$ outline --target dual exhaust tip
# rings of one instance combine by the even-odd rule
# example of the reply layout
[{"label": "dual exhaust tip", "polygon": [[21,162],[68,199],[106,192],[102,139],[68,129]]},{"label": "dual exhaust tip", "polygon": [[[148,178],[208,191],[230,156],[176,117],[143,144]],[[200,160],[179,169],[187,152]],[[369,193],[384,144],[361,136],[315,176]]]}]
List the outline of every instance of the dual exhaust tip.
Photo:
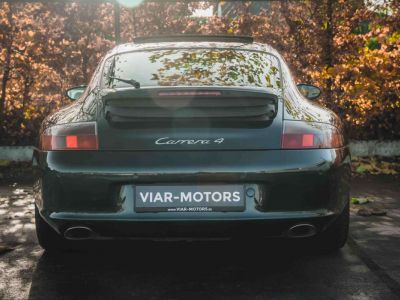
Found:
[{"label": "dual exhaust tip", "polygon": [[69,227],[69,228],[65,230],[64,235],[65,238],[69,240],[85,240],[93,238],[95,234],[91,228],[84,226],[75,226],[73,227]]},{"label": "dual exhaust tip", "polygon": [[297,224],[289,228],[287,232],[287,236],[291,238],[307,238],[316,235],[317,231],[315,226],[311,224],[303,223],[305,224]]},{"label": "dual exhaust tip", "polygon": [[[75,227],[70,227],[64,231],[64,237],[69,240],[85,240],[93,238],[95,235],[94,231],[90,228],[85,226],[73,226]],[[297,224],[289,228],[286,234],[289,238],[307,238],[316,235],[317,231],[315,226],[311,224],[303,223],[305,224]]]}]

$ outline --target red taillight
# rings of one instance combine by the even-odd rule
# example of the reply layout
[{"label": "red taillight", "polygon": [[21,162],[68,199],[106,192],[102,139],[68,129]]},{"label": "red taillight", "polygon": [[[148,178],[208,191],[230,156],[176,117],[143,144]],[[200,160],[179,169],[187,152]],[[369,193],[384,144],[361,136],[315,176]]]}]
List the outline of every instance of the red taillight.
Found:
[{"label": "red taillight", "polygon": [[284,129],[282,139],[282,149],[306,149],[329,148],[338,148],[343,146],[343,138],[337,128],[328,124],[308,122],[298,121],[284,121]]},{"label": "red taillight", "polygon": [[41,136],[41,140],[40,144],[43,151],[61,150],[98,150],[98,143],[96,123],[94,122],[89,122],[87,123],[75,123],[60,125],[53,126],[45,130]]},{"label": "red taillight", "polygon": [[78,136],[74,135],[70,135],[72,136],[66,136],[66,148],[70,149],[77,148],[78,148]]},{"label": "red taillight", "polygon": [[302,137],[302,146],[305,147],[312,147],[314,144],[314,135],[312,134],[303,134]]}]

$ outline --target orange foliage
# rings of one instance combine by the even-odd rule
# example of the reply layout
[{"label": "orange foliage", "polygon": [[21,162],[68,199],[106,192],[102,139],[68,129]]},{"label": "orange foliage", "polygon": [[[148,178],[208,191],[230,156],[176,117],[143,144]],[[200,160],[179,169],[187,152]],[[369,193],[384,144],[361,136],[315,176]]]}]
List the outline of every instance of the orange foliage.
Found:
[{"label": "orange foliage", "polygon": [[[293,1],[271,1],[270,8],[255,15],[249,13],[250,1],[236,6],[236,17],[192,18],[192,12],[196,7],[214,4],[180,2],[146,2],[136,8],[121,8],[121,37],[123,42],[130,42],[134,36],[188,33],[213,33],[253,35],[257,41],[269,43],[281,52],[290,65],[295,76],[299,82],[308,82],[320,86],[325,92],[320,101],[340,115],[344,120],[352,137],[366,139],[391,139],[400,138],[400,13],[398,0],[387,1],[375,11],[363,1],[326,0],[322,1]],[[98,61],[115,43],[114,20],[114,5],[110,3],[14,2],[0,2],[0,11],[0,144],[34,144],[42,119],[53,111],[68,103],[65,92],[71,86],[87,83]]]}]

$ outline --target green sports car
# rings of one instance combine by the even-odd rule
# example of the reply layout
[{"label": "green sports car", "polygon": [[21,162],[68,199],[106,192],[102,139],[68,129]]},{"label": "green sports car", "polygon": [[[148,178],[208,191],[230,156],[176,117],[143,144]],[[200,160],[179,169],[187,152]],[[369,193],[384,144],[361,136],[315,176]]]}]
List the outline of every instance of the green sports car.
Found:
[{"label": "green sports car", "polygon": [[342,123],[334,113],[312,101],[319,96],[320,90],[310,84],[296,84],[282,56],[270,46],[253,42],[252,37],[234,36],[185,36],[137,37],[134,42],[117,46],[101,60],[89,84],[68,90],[68,96],[75,101],[70,105],[47,117],[42,125],[39,146],[34,152],[34,161],[39,171],[39,177],[35,185],[36,195],[35,205],[37,236],[42,247],[47,250],[59,249],[73,240],[122,239],[157,240],[168,239],[178,240],[251,238],[258,240],[270,237],[306,239],[328,250],[340,249],[346,241],[349,221],[350,154]]}]

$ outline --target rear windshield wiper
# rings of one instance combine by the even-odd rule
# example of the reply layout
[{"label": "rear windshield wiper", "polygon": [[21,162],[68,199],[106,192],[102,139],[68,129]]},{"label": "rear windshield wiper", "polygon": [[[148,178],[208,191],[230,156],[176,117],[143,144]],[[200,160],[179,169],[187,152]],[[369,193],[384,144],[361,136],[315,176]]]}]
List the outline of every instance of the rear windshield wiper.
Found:
[{"label": "rear windshield wiper", "polygon": [[127,79],[116,77],[111,76],[108,78],[115,80],[116,80],[127,83],[131,85],[137,89],[141,88],[140,87],[140,83],[137,81],[133,79]]}]

